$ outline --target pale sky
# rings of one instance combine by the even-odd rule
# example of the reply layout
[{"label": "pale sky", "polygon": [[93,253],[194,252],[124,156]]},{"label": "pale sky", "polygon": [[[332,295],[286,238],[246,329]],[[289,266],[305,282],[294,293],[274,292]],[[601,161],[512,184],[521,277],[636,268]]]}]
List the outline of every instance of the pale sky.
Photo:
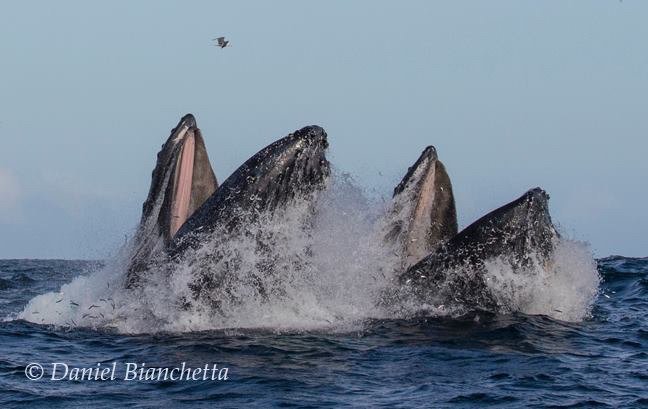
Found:
[{"label": "pale sky", "polygon": [[[137,225],[157,152],[172,126],[188,111],[195,114],[205,137],[213,167],[221,181],[258,149],[304,125],[319,124],[327,130],[331,147],[329,157],[337,169],[349,172],[370,191],[387,195],[427,144],[434,144],[452,179],[461,227],[537,185],[550,192],[552,217],[570,237],[590,242],[595,255],[648,256],[648,225],[646,180],[648,166],[648,2],[635,0],[531,1],[276,1],[178,2],[112,1],[2,2],[0,20],[0,258],[102,258],[111,253]],[[232,47],[222,50],[211,46],[211,39],[222,34],[231,40]]]}]

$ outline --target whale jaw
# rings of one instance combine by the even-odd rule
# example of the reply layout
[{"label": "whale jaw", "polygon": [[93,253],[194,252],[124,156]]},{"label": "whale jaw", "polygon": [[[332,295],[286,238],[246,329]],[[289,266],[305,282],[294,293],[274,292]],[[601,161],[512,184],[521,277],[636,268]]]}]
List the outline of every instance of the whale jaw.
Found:
[{"label": "whale jaw", "polygon": [[218,184],[210,163],[203,138],[193,115],[187,113],[171,132],[158,154],[156,165],[152,173],[152,180],[147,198],[143,205],[142,217],[132,244],[133,248],[127,275],[127,287],[137,282],[138,273],[146,269],[151,260],[163,254],[172,238],[184,223],[213,193],[217,188]]},{"label": "whale jaw", "polygon": [[402,261],[402,268],[407,268],[420,260],[440,245],[457,234],[457,220],[455,204],[451,182],[443,163],[439,160],[436,150],[433,146],[428,146],[408,171],[394,191],[390,210],[385,240],[397,245]]}]

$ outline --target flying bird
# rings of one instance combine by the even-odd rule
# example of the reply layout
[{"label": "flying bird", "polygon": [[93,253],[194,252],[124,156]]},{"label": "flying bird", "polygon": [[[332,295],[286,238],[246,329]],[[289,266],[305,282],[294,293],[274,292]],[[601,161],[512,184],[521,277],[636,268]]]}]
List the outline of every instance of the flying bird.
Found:
[{"label": "flying bird", "polygon": [[228,40],[225,40],[225,37],[220,37],[213,39],[213,41],[217,41],[217,45],[216,43],[215,45],[221,48],[224,48],[228,46],[229,42]]}]

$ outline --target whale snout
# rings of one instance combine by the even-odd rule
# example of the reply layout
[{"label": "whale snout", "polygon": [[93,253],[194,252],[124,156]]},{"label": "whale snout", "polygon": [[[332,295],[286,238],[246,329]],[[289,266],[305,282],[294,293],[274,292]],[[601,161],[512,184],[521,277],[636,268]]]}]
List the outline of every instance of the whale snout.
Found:
[{"label": "whale snout", "polygon": [[550,197],[548,193],[540,187],[535,187],[537,188],[530,189],[527,193],[528,197],[531,198],[537,199],[548,200]]},{"label": "whale snout", "polygon": [[527,191],[523,197],[530,209],[538,209],[543,211],[548,208],[548,202],[550,197],[548,193],[540,187],[536,187]]},{"label": "whale snout", "polygon": [[327,138],[327,134],[325,130],[321,127],[316,125],[312,125],[302,128],[294,133],[297,140],[302,141],[309,146],[318,147],[325,150],[329,146]]},{"label": "whale snout", "polygon": [[175,128],[173,128],[167,142],[172,142],[172,145],[183,140],[186,135],[188,130],[192,129],[197,129],[197,122],[194,116],[190,112],[182,117],[178,123]]},{"label": "whale snout", "polygon": [[424,157],[432,161],[438,160],[438,155],[436,149],[433,145],[428,145],[424,150],[421,155],[421,157]]},{"label": "whale snout", "polygon": [[188,113],[182,117],[180,121],[180,125],[182,126],[191,127],[197,127],[197,122],[195,118],[192,113]]}]

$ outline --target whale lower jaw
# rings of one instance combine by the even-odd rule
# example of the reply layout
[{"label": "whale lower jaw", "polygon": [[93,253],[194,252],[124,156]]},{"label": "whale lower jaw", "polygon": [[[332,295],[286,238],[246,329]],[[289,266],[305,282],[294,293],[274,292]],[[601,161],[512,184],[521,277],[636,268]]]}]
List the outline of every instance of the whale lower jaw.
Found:
[{"label": "whale lower jaw", "polygon": [[152,173],[152,178],[148,196],[143,205],[142,218],[131,244],[132,248],[130,261],[127,270],[127,288],[137,284],[140,272],[146,270],[152,261],[163,256],[172,238],[191,215],[216,189],[218,184],[210,163],[201,133],[197,127],[195,118],[190,113],[183,117],[171,132],[158,154],[156,165]]},{"label": "whale lower jaw", "polygon": [[411,167],[395,189],[388,215],[385,238],[386,242],[396,246],[400,255],[402,267],[406,268],[414,264],[444,242],[450,239],[457,234],[457,221],[455,205],[451,181],[443,164],[439,159],[436,150],[433,146],[427,146],[415,163]]}]

